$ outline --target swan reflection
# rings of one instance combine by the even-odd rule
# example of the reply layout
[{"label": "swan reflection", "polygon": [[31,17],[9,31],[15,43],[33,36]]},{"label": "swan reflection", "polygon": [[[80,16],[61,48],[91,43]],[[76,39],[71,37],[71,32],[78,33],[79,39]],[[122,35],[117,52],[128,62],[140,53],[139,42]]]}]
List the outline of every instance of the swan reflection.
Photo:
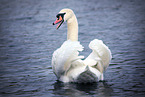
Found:
[{"label": "swan reflection", "polygon": [[78,97],[82,96],[86,97],[86,95],[90,96],[89,95],[93,96],[91,95],[96,96],[103,96],[107,97],[105,96],[110,96],[113,91],[111,87],[106,83],[108,82],[102,82],[87,84],[70,83],[63,83],[59,81],[58,81],[54,83],[54,87],[53,92],[54,94],[59,96],[63,95],[68,96]]}]

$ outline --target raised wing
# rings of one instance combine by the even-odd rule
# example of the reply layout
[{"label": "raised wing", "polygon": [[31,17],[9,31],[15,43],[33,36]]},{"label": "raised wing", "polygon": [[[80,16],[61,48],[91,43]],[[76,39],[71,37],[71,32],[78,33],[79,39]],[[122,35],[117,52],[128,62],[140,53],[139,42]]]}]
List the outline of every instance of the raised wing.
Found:
[{"label": "raised wing", "polygon": [[92,53],[84,60],[84,64],[88,65],[89,66],[96,67],[94,68],[98,69],[102,74],[104,70],[105,71],[109,65],[111,58],[112,58],[110,49],[101,41],[103,40],[94,39],[94,40],[90,42],[89,47],[91,50],[92,48]]},{"label": "raised wing", "polygon": [[82,45],[79,45],[81,44],[77,41],[72,41],[68,40],[64,42],[61,47],[56,50],[53,54],[52,61],[52,67],[54,72],[58,78],[59,78],[67,72],[70,68],[72,64],[72,62],[76,61],[76,60],[84,58],[83,56],[79,56],[78,57],[79,53],[78,51],[82,51],[83,49]]}]

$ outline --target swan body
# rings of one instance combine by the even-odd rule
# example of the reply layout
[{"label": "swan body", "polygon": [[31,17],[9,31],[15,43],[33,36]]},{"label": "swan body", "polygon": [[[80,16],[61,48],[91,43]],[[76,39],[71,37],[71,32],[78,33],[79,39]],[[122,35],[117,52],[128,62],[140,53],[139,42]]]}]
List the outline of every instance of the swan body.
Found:
[{"label": "swan body", "polygon": [[79,53],[81,50],[82,52],[84,47],[83,47],[78,40],[78,23],[76,17],[74,13],[71,9],[62,9],[57,16],[57,20],[53,23],[54,25],[58,23],[57,30],[65,20],[67,23],[68,30],[67,33],[67,40],[61,45],[62,46],[55,51],[54,52],[52,58],[52,66],[54,73],[60,81],[65,82],[76,82],[81,83],[96,82],[100,80],[103,80],[103,74],[109,65],[110,60],[111,62],[112,55],[111,57],[111,52],[107,46],[102,42],[102,40],[95,39],[89,43],[89,48],[92,49],[92,53],[84,60],[84,56],[80,56]]}]

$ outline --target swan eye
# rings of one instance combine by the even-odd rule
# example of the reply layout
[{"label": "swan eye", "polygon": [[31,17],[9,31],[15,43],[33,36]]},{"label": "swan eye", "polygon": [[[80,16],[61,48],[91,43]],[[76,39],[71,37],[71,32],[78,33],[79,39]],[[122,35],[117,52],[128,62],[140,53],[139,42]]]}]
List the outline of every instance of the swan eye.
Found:
[{"label": "swan eye", "polygon": [[58,15],[57,20],[59,20],[59,16]]},{"label": "swan eye", "polygon": [[67,13],[60,13],[56,15],[56,16],[59,21],[60,15],[63,19],[65,17],[63,16]]}]

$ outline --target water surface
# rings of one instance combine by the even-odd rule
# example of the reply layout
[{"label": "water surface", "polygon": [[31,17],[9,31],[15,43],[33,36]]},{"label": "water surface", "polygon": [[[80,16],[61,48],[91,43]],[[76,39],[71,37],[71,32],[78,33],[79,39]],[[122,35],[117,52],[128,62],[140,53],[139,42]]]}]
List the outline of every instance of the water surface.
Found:
[{"label": "water surface", "polygon": [[[0,67],[0,96],[5,97],[49,97],[94,97],[144,97],[145,89],[145,48],[145,2],[142,0],[98,0],[30,0],[1,0],[0,3]],[[78,19],[79,25],[79,40],[85,48],[81,55],[88,56],[91,51],[88,46],[90,41],[96,38],[103,40],[106,45],[110,48],[112,52],[113,58],[110,65],[105,73],[105,81],[91,84],[65,84],[55,81],[57,80],[52,70],[51,65],[51,59],[53,51],[59,47],[66,39],[66,22],[61,26],[59,30],[56,30],[52,23],[56,18],[56,14],[63,8],[69,8],[73,9]]]}]

